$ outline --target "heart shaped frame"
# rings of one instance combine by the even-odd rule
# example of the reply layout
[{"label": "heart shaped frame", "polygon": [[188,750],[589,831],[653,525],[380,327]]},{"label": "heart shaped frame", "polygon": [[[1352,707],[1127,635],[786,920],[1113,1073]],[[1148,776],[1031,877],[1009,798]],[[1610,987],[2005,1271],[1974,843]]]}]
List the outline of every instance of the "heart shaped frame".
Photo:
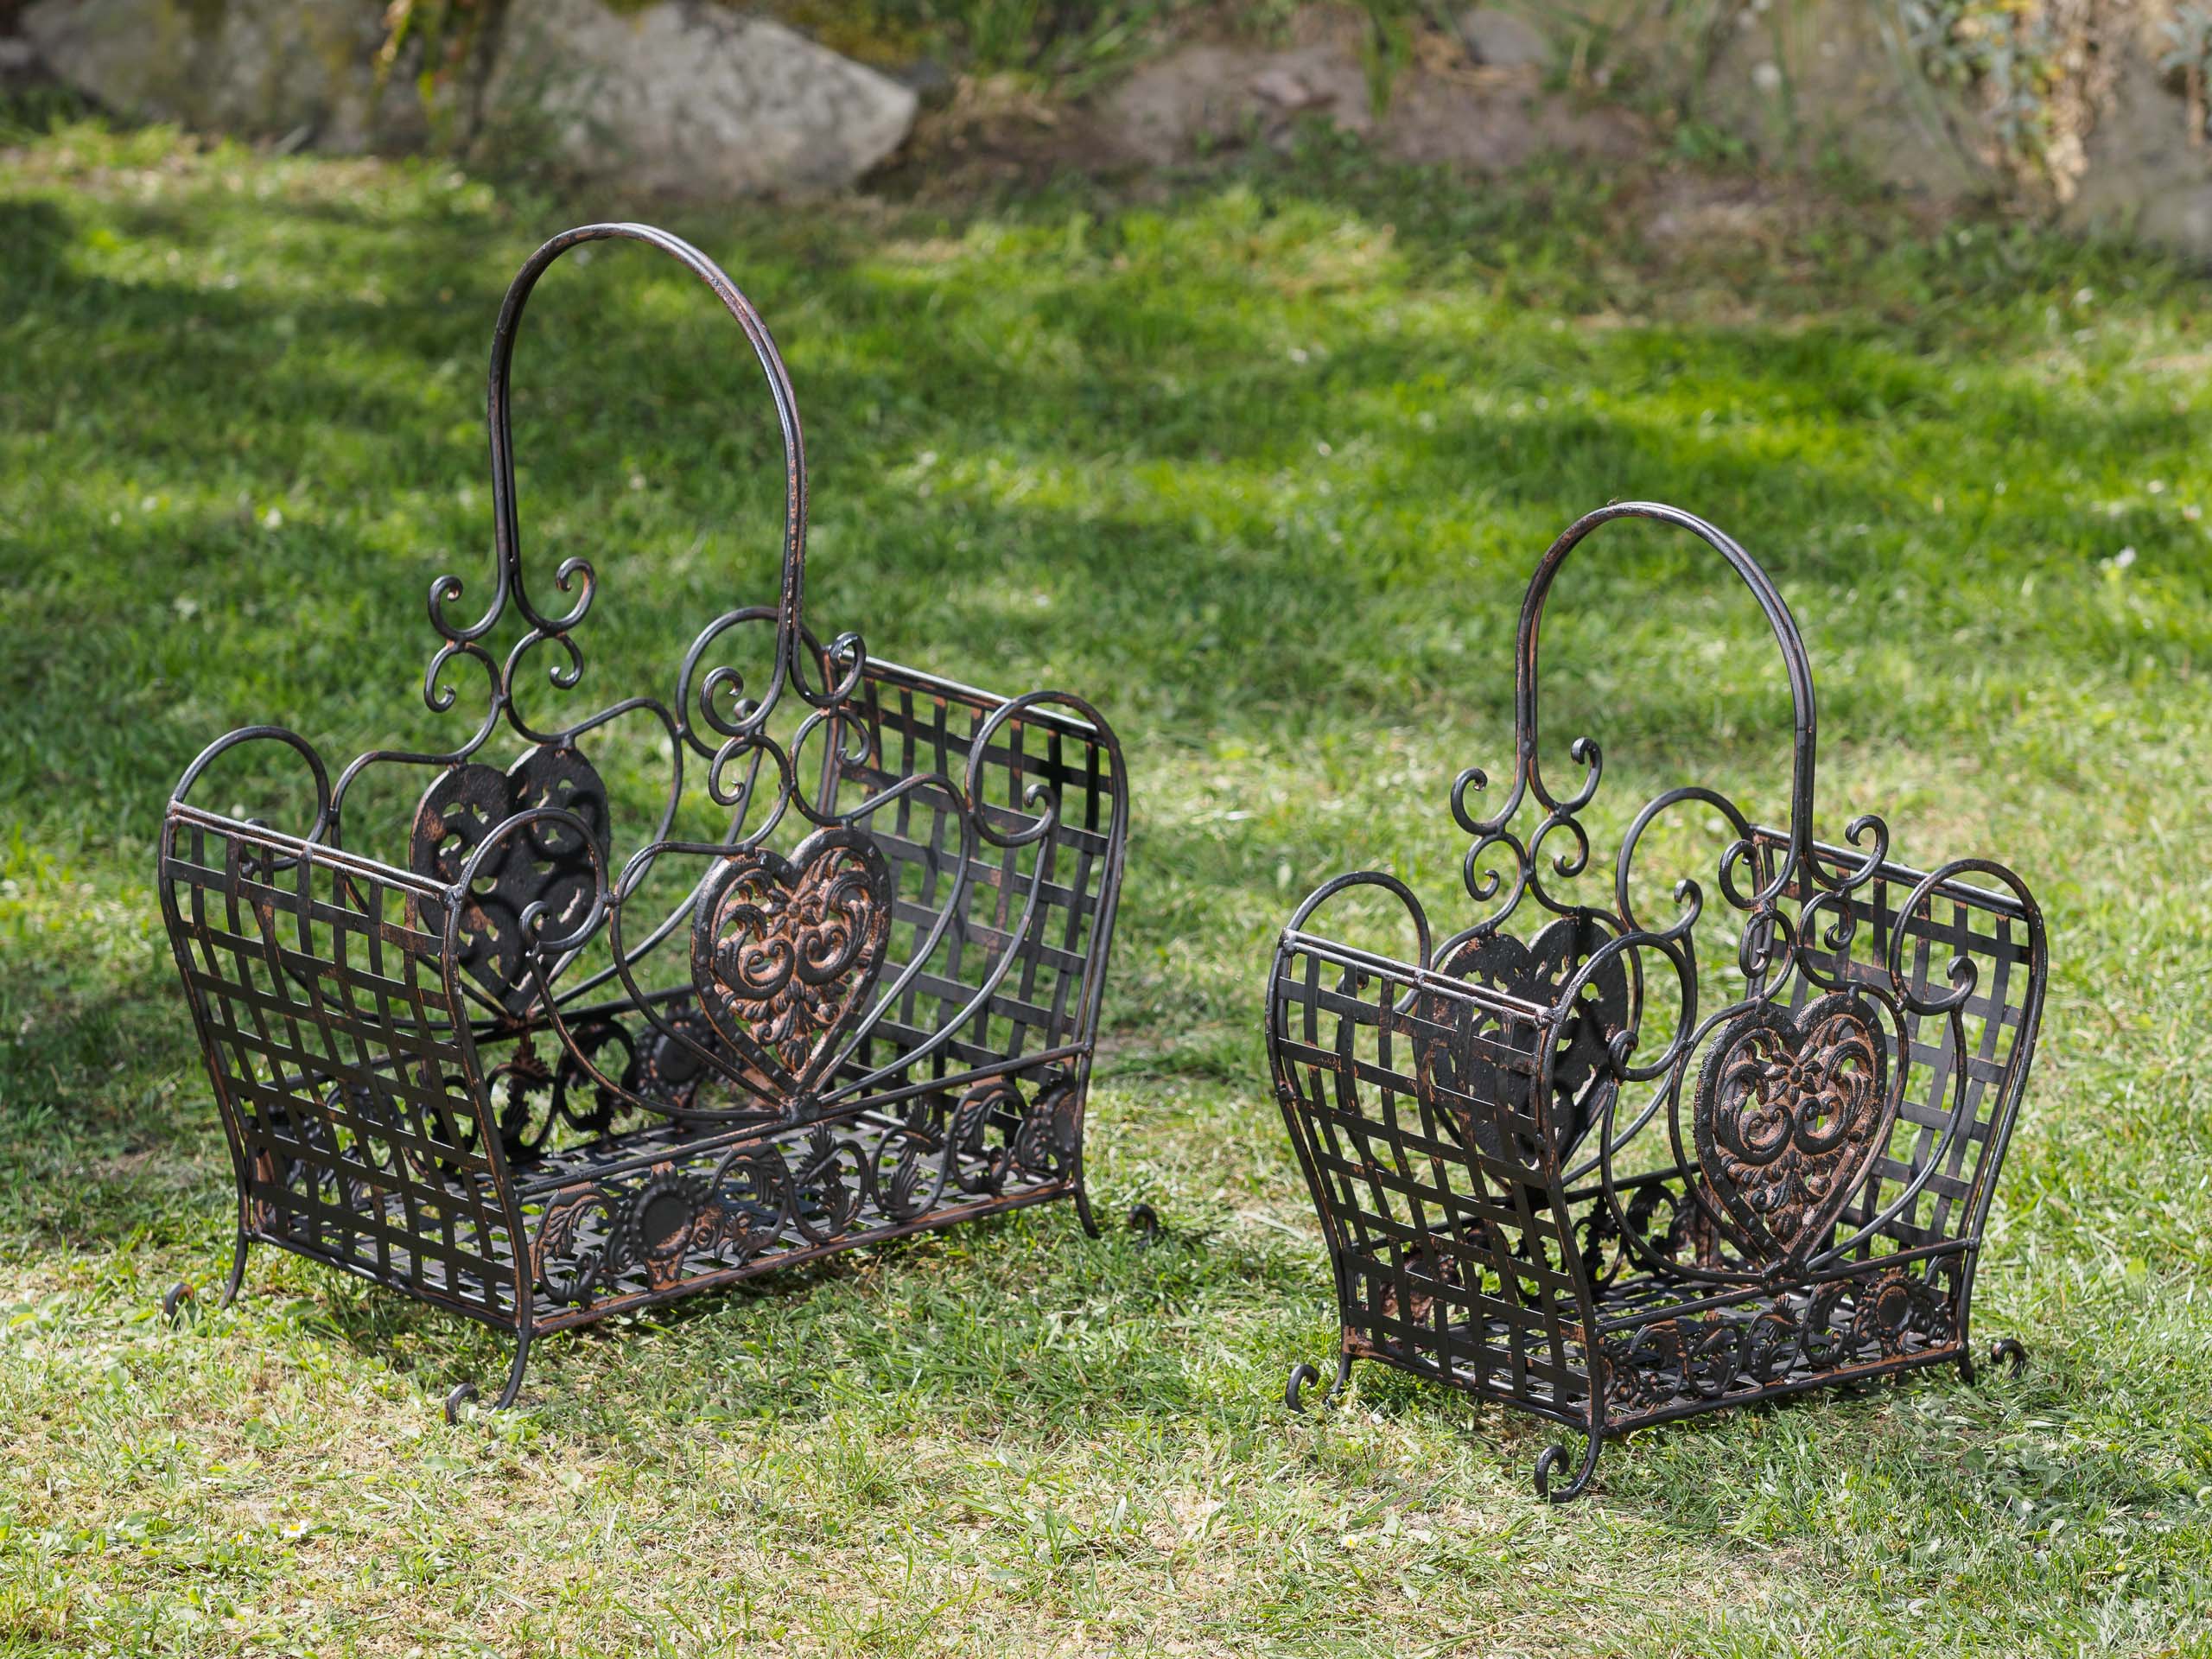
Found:
[{"label": "heart shaped frame", "polygon": [[1803,1263],[1827,1238],[1873,1160],[1887,1145],[1898,1103],[1890,1087],[1890,1054],[1877,1005],[1859,993],[1846,991],[1822,995],[1793,1014],[1770,1003],[1751,1009],[1727,1026],[1702,1066],[1694,1106],[1694,1128],[1701,1171],[1719,1208],[1719,1224],[1746,1259],[1777,1271],[1802,1271]]},{"label": "heart shaped frame", "polygon": [[[1630,996],[1626,964],[1616,957],[1595,973],[1557,1037],[1553,1065],[1551,1121],[1561,1158],[1570,1156],[1597,1118],[1612,1038],[1628,1024]],[[1580,967],[1609,937],[1597,918],[1586,912],[1560,917],[1541,930],[1529,944],[1503,931],[1476,936],[1442,955],[1438,972],[1541,1005],[1554,1004]],[[1479,1036],[1497,1037],[1495,1019],[1478,1014],[1465,1029],[1423,1046],[1419,1065],[1430,1086],[1472,1100],[1497,1102],[1511,1116],[1531,1117],[1529,1074],[1500,1065],[1486,1054]],[[1525,1165],[1531,1159],[1505,1146],[1497,1125],[1484,1115],[1452,1113],[1472,1142],[1491,1156]],[[1436,999],[1430,1013],[1443,1022],[1453,1022],[1471,1012]]]},{"label": "heart shaped frame", "polygon": [[800,1107],[843,1037],[861,1014],[885,956],[892,917],[892,878],[881,851],[867,834],[847,825],[818,830],[786,857],[766,849],[752,849],[722,860],[702,887],[694,912],[691,959],[693,983],[706,1018],[743,1063],[749,1062],[794,1095],[793,1107]]},{"label": "heart shaped frame", "polygon": [[[546,905],[548,934],[556,938],[579,924],[591,904],[597,881],[593,851],[569,824],[542,821],[526,826],[486,858],[460,912],[458,964],[510,1014],[520,1015],[536,995],[519,918],[535,903]],[[497,824],[519,812],[542,807],[563,808],[586,823],[602,863],[607,852],[609,817],[606,788],[599,774],[578,749],[542,746],[525,751],[506,773],[476,761],[451,766],[435,778],[418,804],[410,849],[410,868],[436,881],[457,882],[470,857]],[[445,924],[444,906],[433,899],[416,899],[417,918],[427,931],[442,931]]]}]

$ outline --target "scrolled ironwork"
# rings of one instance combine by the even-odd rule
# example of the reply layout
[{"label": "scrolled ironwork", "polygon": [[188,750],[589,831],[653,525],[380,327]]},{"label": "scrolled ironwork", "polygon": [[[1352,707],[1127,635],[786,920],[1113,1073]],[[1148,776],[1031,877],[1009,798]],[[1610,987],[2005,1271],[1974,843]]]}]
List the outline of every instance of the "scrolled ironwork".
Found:
[{"label": "scrolled ironwork", "polygon": [[[493,332],[486,402],[493,481],[493,575],[480,607],[454,572],[430,582],[425,708],[466,728],[448,744],[371,749],[334,773],[304,738],[270,725],[221,738],[188,766],[168,804],[160,846],[162,906],[234,1161],[247,1243],[265,1242],[334,1262],[515,1333],[518,1360],[499,1402],[512,1401],[531,1335],[855,1244],[1068,1197],[1088,1227],[1081,1128],[1127,842],[1126,765],[1109,724],[1090,702],[1056,690],[1004,698],[871,657],[857,629],[816,634],[804,611],[807,480],[797,404],[782,357],[752,302],[697,249],[652,226],[584,226],[544,243],[510,285]],[[786,465],[779,585],[772,603],[723,608],[690,639],[667,696],[629,695],[558,720],[531,713],[529,685],[575,695],[588,683],[583,633],[606,596],[601,569],[575,556],[533,580],[524,558],[512,432],[512,362],[524,310],[541,276],[569,250],[607,239],[642,243],[683,265],[738,323],[766,381]],[[300,834],[208,810],[191,798],[209,768],[257,744],[278,744],[306,762],[315,805]],[[348,845],[364,778],[417,779],[397,864]],[[749,683],[737,665],[747,642],[766,642],[768,666]],[[482,707],[463,708],[472,668],[481,672]]]},{"label": "scrolled ironwork", "polygon": [[[1889,824],[1861,814],[1834,845],[1813,835],[1817,717],[1808,654],[1779,588],[1734,540],[1677,508],[1625,502],[1579,519],[1537,561],[1516,633],[1514,769],[1493,811],[1477,807],[1491,780],[1478,766],[1457,774],[1448,807],[1468,839],[1463,886],[1484,914],[1431,951],[1428,917],[1404,884],[1376,872],[1338,876],[1297,908],[1277,944],[1266,1003],[1274,1091],[1314,1200],[1334,1267],[1346,1352],[1403,1366],[1584,1429],[1586,1461],[1563,1487],[1564,1447],[1546,1452],[1537,1485],[1554,1498],[1586,1489],[1599,1442],[1639,1423],[1936,1362],[1968,1363],[1968,1305],[1987,1211],[2033,1055],[2048,967],[2042,915],[2020,878],[1992,860],[1961,859],[1923,874],[1893,862]],[[1541,620],[1559,568],[1599,526],[1636,518],[1686,531],[1719,555],[1758,603],[1779,649],[1793,709],[1787,817],[1770,828],[1704,784],[1663,791],[1633,815],[1610,861],[1609,893],[1580,890],[1597,856],[1583,819],[1605,770],[1598,743],[1579,736],[1569,749],[1583,776],[1564,793],[1546,781],[1538,734]],[[1660,819],[1688,810],[1712,815],[1721,835],[1709,874],[1676,875],[1671,915],[1647,913],[1638,899],[1638,855]],[[1417,954],[1399,961],[1338,943],[1316,920],[1327,900],[1365,885],[1389,890],[1413,919]],[[1723,925],[1738,983],[1708,995],[1698,942]]]}]

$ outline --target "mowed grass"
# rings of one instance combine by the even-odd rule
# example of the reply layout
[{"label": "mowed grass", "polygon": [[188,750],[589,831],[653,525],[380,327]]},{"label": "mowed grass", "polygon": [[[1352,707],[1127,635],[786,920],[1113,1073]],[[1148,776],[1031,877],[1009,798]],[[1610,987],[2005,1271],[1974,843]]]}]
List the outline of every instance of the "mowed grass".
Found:
[{"label": "mowed grass", "polygon": [[[2206,283],[2153,258],[1980,222],[1930,231],[1847,194],[1785,235],[1663,249],[1641,237],[1643,183],[1559,173],[1474,190],[1327,149],[1185,179],[978,200],[672,214],[760,304],[792,365],[814,464],[810,620],[888,657],[1006,690],[1064,684],[1109,712],[1131,755],[1135,822],[1090,1131],[1094,1186],[1109,1212],[1154,1202],[1169,1241],[1086,1240],[1064,1207],[908,1243],[540,1345],[519,1410],[444,1425],[444,1389],[504,1363],[490,1336],[273,1250],[256,1255],[240,1303],[171,1329],[153,1310],[171,1280],[219,1281],[232,1224],[229,1170],[149,880],[161,802],[197,748],[232,724],[282,720],[332,752],[448,741],[474,717],[423,707],[429,578],[490,584],[480,370],[499,293],[543,234],[652,204],[554,202],[434,168],[270,157],[79,124],[16,138],[0,172],[0,1653],[586,1654],[2204,1652],[2212,1649],[2212,543]],[[1329,1352],[1335,1325],[1317,1231],[1264,1081],[1257,994],[1274,930],[1302,892],[1340,868],[1396,868],[1448,929],[1469,916],[1445,793],[1460,766],[1510,762],[1511,624],[1536,553],[1587,507],[1638,495],[1705,513],[1765,559],[1807,632],[1821,698],[1821,833],[1878,810],[1908,861],[1994,855],[2020,869],[2048,907],[2054,965],[2044,1037],[1977,1290],[1977,1331],[2031,1344],[2026,1377],[1936,1376],[1653,1432],[1606,1452],[1592,1498],[1554,1510],[1529,1494],[1537,1426],[1370,1366],[1344,1408],[1294,1419],[1279,1402],[1286,1367]],[[523,512],[532,572],[586,554],[603,580],[575,709],[671,684],[684,643],[710,613],[772,593],[779,468],[759,375],[703,290],[642,250],[611,249],[541,286],[517,359]],[[1707,552],[1648,528],[1615,527],[1580,554],[1555,591],[1545,638],[1554,773],[1574,733],[1605,744],[1594,870],[1649,794],[1701,779],[1778,818],[1786,782],[1787,696],[1755,607]],[[224,785],[257,811],[279,771]],[[1661,874],[1709,875],[1716,842]]]}]

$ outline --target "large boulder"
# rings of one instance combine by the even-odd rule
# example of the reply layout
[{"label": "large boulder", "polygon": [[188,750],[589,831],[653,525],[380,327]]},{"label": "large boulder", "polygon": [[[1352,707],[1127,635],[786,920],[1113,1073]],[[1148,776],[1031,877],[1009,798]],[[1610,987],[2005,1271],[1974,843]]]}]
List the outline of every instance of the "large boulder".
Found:
[{"label": "large boulder", "polygon": [[1916,70],[1904,25],[1894,8],[1852,0],[1801,0],[1787,30],[1764,27],[1755,11],[1739,12],[1738,23],[1694,59],[1672,41],[1664,48],[1645,37],[1651,60],[1678,74],[1700,74],[1686,100],[1700,118],[1732,134],[1764,161],[1777,165],[1808,163],[1826,149],[1847,156],[1865,173],[1884,183],[1941,200],[1955,200],[2000,188],[2000,175],[1976,140],[1983,122],[1968,99],[1955,89],[1938,87]]},{"label": "large boulder", "polygon": [[598,0],[525,0],[509,8],[484,92],[480,144],[553,161],[568,170],[658,195],[702,197],[831,190],[848,185],[898,149],[912,126],[918,102],[914,91],[774,22],[702,0],[664,0],[639,10],[610,10]]},{"label": "large boulder", "polygon": [[2064,214],[2074,227],[2137,236],[2200,258],[2212,261],[2212,147],[2202,131],[2191,135],[2190,122],[2202,118],[2145,48],[2124,62],[2111,103],[2087,137],[2083,173]]},{"label": "large boulder", "polygon": [[402,65],[379,92],[374,60],[383,38],[380,7],[358,0],[38,0],[22,13],[19,26],[54,75],[106,106],[127,116],[258,138],[287,138],[340,152],[416,147],[429,134],[409,65]]}]

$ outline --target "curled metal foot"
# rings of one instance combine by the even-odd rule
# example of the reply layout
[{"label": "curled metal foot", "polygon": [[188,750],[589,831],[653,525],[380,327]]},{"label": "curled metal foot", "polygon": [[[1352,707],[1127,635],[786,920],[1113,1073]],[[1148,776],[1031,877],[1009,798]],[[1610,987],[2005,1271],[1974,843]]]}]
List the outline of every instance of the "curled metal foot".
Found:
[{"label": "curled metal foot", "polygon": [[1581,1497],[1590,1486],[1603,1441],[1599,1435],[1588,1435],[1580,1467],[1568,1484],[1554,1491],[1550,1484],[1555,1472],[1567,1460],[1567,1452],[1561,1444],[1555,1442],[1547,1446],[1537,1459],[1534,1472],[1534,1485],[1536,1495],[1548,1503],[1566,1503]]},{"label": "curled metal foot", "polygon": [[[1303,1412],[1302,1394],[1305,1388],[1320,1379],[1319,1370],[1309,1363],[1300,1362],[1293,1365],[1287,1376],[1284,1395],[1286,1406],[1294,1412]],[[1339,1356],[1335,1376],[1320,1398],[1320,1403],[1325,1407],[1341,1395],[1347,1384],[1352,1364],[1351,1356],[1347,1353]]]},{"label": "curled metal foot", "polygon": [[524,1376],[531,1344],[531,1336],[526,1332],[519,1338],[505,1386],[493,1402],[493,1410],[505,1410],[512,1405],[518,1395]]},{"label": "curled metal foot", "polygon": [[[512,1405],[518,1395],[525,1370],[531,1344],[531,1336],[526,1332],[518,1339],[505,1384],[489,1408],[496,1411],[505,1410]],[[444,1402],[444,1415],[448,1425],[458,1424],[460,1406],[479,1397],[477,1387],[473,1382],[462,1382],[450,1389]]]},{"label": "curled metal foot", "polygon": [[1133,1206],[1128,1213],[1127,1221],[1128,1227],[1138,1233],[1140,1245],[1147,1247],[1158,1243],[1163,1236],[1163,1230],[1156,1211],[1148,1203],[1140,1202]]},{"label": "curled metal foot", "polygon": [[2018,1338],[2007,1337],[1993,1341],[1989,1351],[1990,1363],[2009,1363],[2010,1373],[2015,1377],[2024,1375],[2029,1363],[2029,1350]]},{"label": "curled metal foot", "polygon": [[173,1325],[180,1322],[183,1308],[192,1301],[194,1292],[188,1281],[180,1281],[171,1286],[162,1297],[161,1306],[164,1318]]}]

